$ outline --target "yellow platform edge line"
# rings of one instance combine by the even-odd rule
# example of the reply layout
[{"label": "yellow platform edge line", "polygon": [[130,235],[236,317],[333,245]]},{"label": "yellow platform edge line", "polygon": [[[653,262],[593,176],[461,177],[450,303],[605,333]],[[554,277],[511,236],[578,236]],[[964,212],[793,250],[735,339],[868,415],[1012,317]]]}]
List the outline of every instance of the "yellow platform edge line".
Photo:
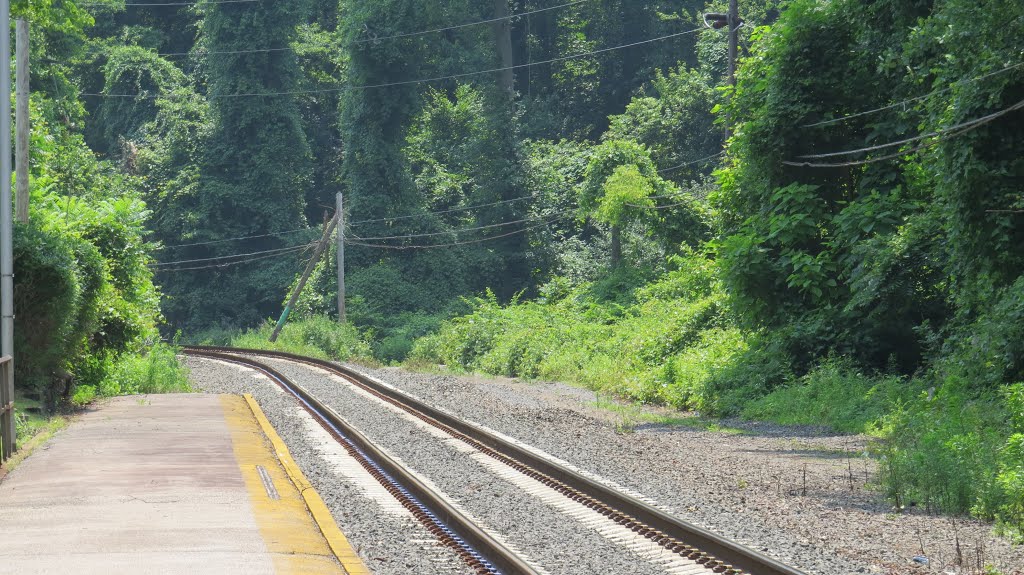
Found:
[{"label": "yellow platform edge line", "polygon": [[271,424],[258,404],[250,394],[242,394],[245,400],[264,433],[273,446],[276,456],[289,477],[300,493],[310,513],[333,552],[348,575],[372,575],[365,564],[359,557],[344,534],[337,525],[325,503],[304,475],[290,454],[285,444]]}]

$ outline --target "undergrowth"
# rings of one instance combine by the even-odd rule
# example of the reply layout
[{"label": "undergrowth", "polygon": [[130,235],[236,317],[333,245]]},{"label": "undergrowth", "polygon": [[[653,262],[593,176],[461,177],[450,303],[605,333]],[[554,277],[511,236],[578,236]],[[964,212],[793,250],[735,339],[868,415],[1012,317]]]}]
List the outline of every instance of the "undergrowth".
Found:
[{"label": "undergrowth", "polygon": [[269,321],[258,327],[233,336],[226,342],[208,340],[203,343],[227,343],[235,347],[281,351],[299,354],[326,360],[343,361],[372,361],[373,355],[371,348],[359,333],[358,329],[350,324],[343,325],[332,319],[322,316],[309,316],[311,317],[291,321],[284,326],[276,341],[272,343],[269,340],[275,326],[274,322]]},{"label": "undergrowth", "polygon": [[124,395],[172,393],[191,392],[188,376],[188,371],[177,359],[177,351],[174,346],[163,343],[157,343],[138,354],[126,354],[114,360],[108,360],[111,364],[104,369],[105,375],[97,385],[77,385],[70,399],[71,404],[78,406],[87,405],[97,398]]},{"label": "undergrowth", "polygon": [[[454,369],[517,377],[550,379],[573,383],[645,403],[659,403],[682,409],[716,412],[724,385],[716,379],[721,369],[742,358],[750,339],[727,319],[725,296],[719,288],[712,263],[699,255],[674,257],[673,270],[651,284],[624,290],[608,285],[629,280],[631,274],[613,275],[604,281],[571,287],[555,280],[542,292],[542,300],[501,306],[492,294],[469,300],[472,312],[443,323],[438,332],[416,341],[408,361],[415,364],[440,363]],[[606,299],[605,293],[620,294],[616,299]]]},{"label": "undergrowth", "polygon": [[[546,286],[537,300],[500,305],[492,294],[466,301],[472,311],[443,323],[437,332],[417,340],[406,364],[417,366],[444,364],[450,370],[563,381],[642,403],[656,403],[709,416],[733,415],[791,425],[813,425],[850,433],[869,433],[879,439],[875,452],[880,464],[880,491],[898,509],[918,508],[995,520],[999,530],[1012,539],[1024,542],[1024,384],[1002,385],[993,366],[1005,365],[1003,342],[1014,342],[1014,321],[978,320],[975,336],[962,345],[940,349],[931,367],[912,376],[861,370],[852,358],[832,355],[798,372],[798,363],[786,349],[799,334],[745,330],[734,324],[712,262],[692,254],[673,258],[674,269],[649,284],[610,290],[617,277],[571,287],[559,279]],[[624,430],[643,420],[624,412]],[[605,293],[618,293],[615,299],[603,297]],[[982,339],[996,343],[977,346]]]}]

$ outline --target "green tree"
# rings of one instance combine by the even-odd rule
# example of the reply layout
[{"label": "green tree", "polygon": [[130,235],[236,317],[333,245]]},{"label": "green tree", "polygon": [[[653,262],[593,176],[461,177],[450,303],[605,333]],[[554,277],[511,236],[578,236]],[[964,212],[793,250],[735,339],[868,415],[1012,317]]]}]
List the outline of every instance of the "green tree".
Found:
[{"label": "green tree", "polygon": [[[269,3],[215,4],[203,7],[201,48],[218,55],[208,59],[206,71],[211,127],[203,146],[195,187],[175,191],[168,201],[183,218],[177,221],[163,220],[162,237],[170,243],[214,241],[225,238],[258,235],[267,236],[240,244],[230,242],[179,249],[166,255],[173,261],[209,258],[233,253],[271,250],[294,245],[294,240],[276,234],[304,225],[304,200],[310,180],[310,154],[294,92],[300,71],[293,51],[277,49],[289,45],[308,6],[302,0]],[[299,266],[296,256],[283,256],[252,265],[164,273],[159,276],[169,295],[168,316],[174,321],[199,326],[221,321],[231,325],[252,325],[279,311],[281,295]],[[273,49],[253,53],[252,48]]]}]

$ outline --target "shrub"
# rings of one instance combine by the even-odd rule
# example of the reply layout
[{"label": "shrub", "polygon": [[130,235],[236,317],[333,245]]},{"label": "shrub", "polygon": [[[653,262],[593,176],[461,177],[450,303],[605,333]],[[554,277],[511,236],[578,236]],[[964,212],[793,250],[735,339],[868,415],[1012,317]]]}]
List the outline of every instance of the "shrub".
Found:
[{"label": "shrub", "polygon": [[100,394],[106,396],[129,394],[141,394],[187,392],[191,389],[188,378],[188,370],[178,362],[175,348],[166,344],[159,343],[152,346],[147,352],[139,354],[127,354],[114,363],[108,375],[99,385]]},{"label": "shrub", "polygon": [[743,416],[752,419],[769,420],[785,424],[828,426],[840,431],[854,433],[877,430],[888,413],[911,400],[923,386],[920,382],[909,382],[899,376],[873,376],[862,374],[848,359],[830,358],[804,376],[746,405],[742,412]]},{"label": "shrub", "polygon": [[71,392],[69,370],[82,359],[87,349],[87,339],[96,327],[98,301],[106,288],[104,263],[95,247],[84,241],[67,234],[19,224],[15,226],[13,251],[18,272],[15,277],[15,363],[19,385],[42,400],[45,407],[51,409]]},{"label": "shrub", "polygon": [[269,320],[259,327],[232,338],[231,345],[237,347],[285,351],[329,360],[344,361],[372,358],[370,346],[364,341],[356,328],[350,324],[340,324],[335,320],[322,316],[314,316],[304,319],[288,323],[284,326],[276,342],[269,342],[269,337],[273,331],[275,323]]}]

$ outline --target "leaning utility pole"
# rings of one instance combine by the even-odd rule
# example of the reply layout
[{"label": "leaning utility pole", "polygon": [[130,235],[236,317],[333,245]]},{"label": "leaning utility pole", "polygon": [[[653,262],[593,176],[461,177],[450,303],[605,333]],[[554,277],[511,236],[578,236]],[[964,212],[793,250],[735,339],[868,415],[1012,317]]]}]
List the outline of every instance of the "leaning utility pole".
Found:
[{"label": "leaning utility pole", "polygon": [[345,284],[344,265],[345,261],[344,250],[344,224],[343,195],[340,191],[336,196],[336,212],[338,220],[336,243],[337,277],[337,303],[339,323],[346,324],[345,292]]},{"label": "leaning utility pole", "polygon": [[16,121],[15,162],[16,176],[15,207],[16,217],[19,222],[27,223],[29,219],[29,203],[30,199],[29,184],[30,115],[29,110],[29,22],[20,17],[16,22]]},{"label": "leaning utility pole", "polygon": [[307,264],[298,284],[293,292],[280,317],[269,339],[270,342],[275,342],[288,317],[308,279],[325,249],[330,236],[338,222],[339,214],[335,214],[335,216],[325,228],[324,234],[318,243],[313,255]]},{"label": "leaning utility pole", "polygon": [[[13,303],[13,216],[11,190],[11,134],[10,125],[11,111],[10,96],[11,92],[10,57],[10,0],[0,0],[0,355],[13,357],[14,308]],[[3,418],[4,424],[3,435],[10,438],[11,445],[5,449],[13,448],[15,428],[12,413]],[[10,377],[6,379],[2,396],[8,403],[13,401],[13,370],[8,363]],[[9,403],[2,408],[6,410],[12,406]]]}]

